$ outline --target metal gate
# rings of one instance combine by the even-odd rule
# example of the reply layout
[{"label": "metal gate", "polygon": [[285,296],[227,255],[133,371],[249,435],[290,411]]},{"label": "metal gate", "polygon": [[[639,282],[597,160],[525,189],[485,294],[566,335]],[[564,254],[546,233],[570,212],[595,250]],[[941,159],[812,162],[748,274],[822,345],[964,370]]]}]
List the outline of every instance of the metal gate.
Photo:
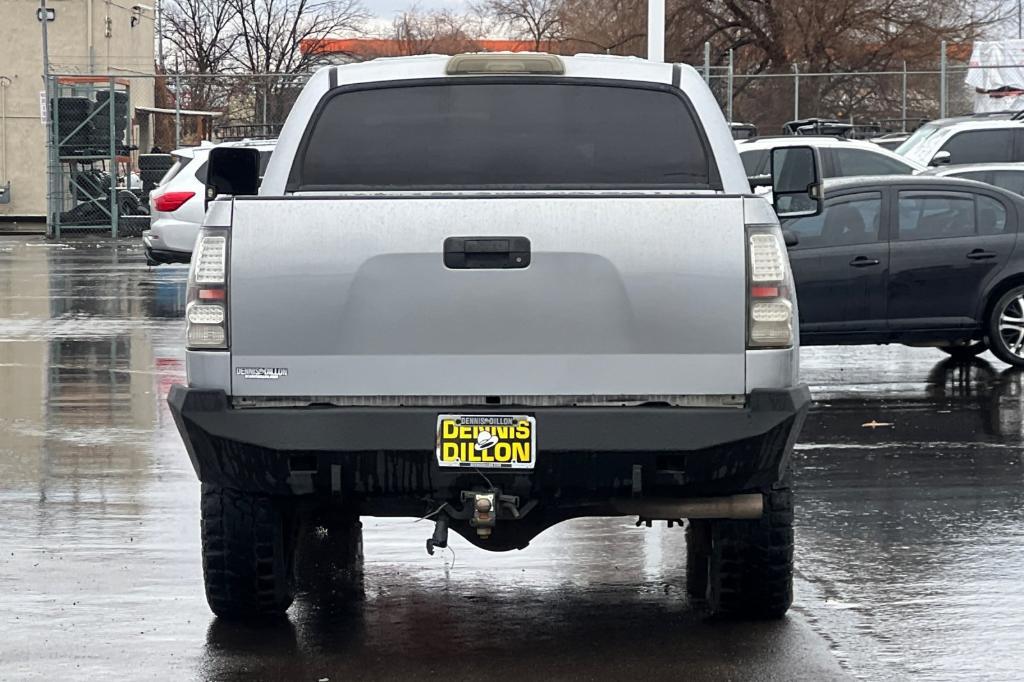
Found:
[{"label": "metal gate", "polygon": [[48,236],[59,239],[62,235],[87,233],[115,237],[141,233],[149,221],[141,197],[141,185],[137,175],[132,173],[132,154],[138,151],[132,141],[130,80],[109,76],[53,75],[46,84],[49,122],[48,145]]}]

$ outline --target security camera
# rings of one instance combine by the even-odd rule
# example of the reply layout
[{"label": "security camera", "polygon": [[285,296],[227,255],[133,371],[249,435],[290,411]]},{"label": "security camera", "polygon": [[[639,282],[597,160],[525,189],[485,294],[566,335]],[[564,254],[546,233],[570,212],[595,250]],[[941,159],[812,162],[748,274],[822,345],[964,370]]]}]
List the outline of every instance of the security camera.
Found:
[{"label": "security camera", "polygon": [[136,4],[131,7],[132,13],[130,21],[130,25],[134,28],[139,22],[144,11],[155,12],[154,8],[150,6],[140,4]]}]

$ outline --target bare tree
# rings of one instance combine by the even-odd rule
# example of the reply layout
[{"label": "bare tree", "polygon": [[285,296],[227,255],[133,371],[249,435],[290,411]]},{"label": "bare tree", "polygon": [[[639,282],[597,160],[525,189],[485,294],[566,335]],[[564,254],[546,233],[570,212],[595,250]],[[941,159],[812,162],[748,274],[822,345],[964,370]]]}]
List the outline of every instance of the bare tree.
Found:
[{"label": "bare tree", "polygon": [[480,33],[479,22],[472,16],[458,14],[448,10],[423,11],[415,6],[397,16],[393,22],[392,31],[396,55],[437,54],[453,54],[464,52],[476,51],[480,49],[477,39]]},{"label": "bare tree", "polygon": [[[696,61],[705,40],[712,43],[713,59],[723,64],[729,49],[735,50],[736,68],[741,73],[776,73],[790,71],[796,63],[802,72],[833,73],[899,71],[905,61],[909,68],[935,68],[942,39],[952,44],[970,42],[1003,18],[998,7],[960,0],[793,0],[785,3],[742,0],[684,1],[669,13],[669,54]],[[801,78],[801,114],[842,118],[896,117],[900,109],[901,81],[896,77],[858,75]],[[792,80],[776,79],[737,79],[734,105],[741,116],[755,113],[775,126],[792,116]],[[908,93],[911,110],[919,103],[918,115],[933,115],[938,88],[931,78]]]},{"label": "bare tree", "polygon": [[[252,93],[256,100],[251,108],[255,114],[252,123],[275,124],[282,122],[303,84],[305,77],[293,75],[306,73],[322,62],[328,37],[359,32],[368,14],[359,0],[228,0],[233,5],[238,36],[233,53],[234,65],[242,72],[273,75],[254,76],[250,84],[242,84],[242,88]],[[237,93],[233,99],[243,99]]]},{"label": "bare tree", "polygon": [[[724,67],[730,49],[734,50],[736,74],[790,74],[795,63],[802,72],[835,73],[901,70],[904,60],[910,69],[936,69],[940,42],[945,39],[950,45],[970,43],[1005,18],[1005,8],[985,0],[702,0],[667,0],[666,55],[670,61],[701,63],[705,41],[711,44],[712,66]],[[559,0],[560,35],[573,48],[620,54],[644,55],[646,45],[646,0]],[[854,75],[800,78],[800,114],[844,118],[897,117],[901,108],[901,81],[898,77]],[[791,78],[735,78],[734,88],[736,117],[763,123],[771,130],[792,116],[794,86]],[[908,89],[908,114],[935,115],[937,80],[932,77],[911,83]],[[726,79],[718,77],[711,82],[724,103]],[[486,0],[501,3],[528,0]]]},{"label": "bare tree", "polygon": [[508,30],[517,37],[531,41],[535,50],[555,51],[555,43],[563,37],[563,0],[481,0],[473,6],[479,15],[494,20],[496,28]]},{"label": "bare tree", "polygon": [[304,72],[321,58],[321,51],[316,47],[329,37],[360,32],[367,13],[360,0],[228,0],[234,8],[239,35],[233,57],[240,68],[251,73],[275,74]]},{"label": "bare tree", "polygon": [[[165,26],[164,37],[169,44],[170,57],[176,71],[194,75],[169,79],[162,77],[157,80],[155,94],[157,105],[170,108],[176,105],[186,109],[209,110],[222,108],[226,98],[225,84],[213,76],[229,70],[233,63],[232,55],[238,36],[234,22],[235,12],[229,0],[165,0],[162,10]],[[175,137],[174,122],[166,117],[157,117],[153,138],[164,146],[171,146]],[[183,139],[191,139],[197,131],[191,130],[193,121],[186,121],[185,130],[179,135]]]},{"label": "bare tree", "polygon": [[645,45],[647,0],[562,0],[560,11],[562,16],[561,27],[562,37],[570,51],[578,51],[625,55],[639,54]]},{"label": "bare tree", "polygon": [[223,71],[229,62],[238,37],[234,27],[235,10],[230,0],[165,0],[162,9],[166,26],[163,37],[171,44],[171,50],[180,70],[190,73],[217,73]]}]

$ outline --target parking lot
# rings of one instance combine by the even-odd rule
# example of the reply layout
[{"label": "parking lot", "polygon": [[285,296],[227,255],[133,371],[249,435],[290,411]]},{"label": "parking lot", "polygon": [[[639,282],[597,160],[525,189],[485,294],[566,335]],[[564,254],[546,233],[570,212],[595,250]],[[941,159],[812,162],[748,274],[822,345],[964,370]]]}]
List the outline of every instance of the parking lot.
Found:
[{"label": "parking lot", "polygon": [[287,621],[268,627],[230,625],[213,619],[203,598],[199,545],[199,487],[164,401],[171,384],[185,380],[182,347],[185,267],[146,268],[138,243],[50,242],[35,237],[5,237],[0,240],[0,579],[5,636],[0,643],[0,679],[350,679],[522,677],[543,669],[547,678],[746,679],[1020,679],[1024,609],[1020,568],[1024,560],[1024,390],[1023,375],[986,354],[970,364],[955,364],[938,351],[897,346],[804,349],[801,372],[817,400],[796,451],[797,537],[795,605],[785,620],[761,623],[714,622],[686,598],[684,537],[679,528],[635,528],[631,518],[582,520],[553,527],[523,552],[491,555],[455,537],[451,550],[428,557],[423,548],[432,526],[407,520],[364,520],[365,566],[361,576],[309,571],[304,586],[327,582],[329,598],[313,601],[301,591]]}]

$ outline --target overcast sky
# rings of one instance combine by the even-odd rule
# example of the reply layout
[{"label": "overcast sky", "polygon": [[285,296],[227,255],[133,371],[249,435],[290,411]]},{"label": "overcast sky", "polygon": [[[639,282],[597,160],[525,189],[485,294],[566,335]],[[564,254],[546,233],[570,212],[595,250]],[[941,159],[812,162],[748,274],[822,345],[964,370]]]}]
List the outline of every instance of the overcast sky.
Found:
[{"label": "overcast sky", "polygon": [[444,8],[449,8],[457,12],[463,12],[468,11],[469,7],[468,0],[362,0],[369,12],[377,18],[370,23],[389,27],[395,15],[411,8],[415,5],[418,9],[425,10]]}]

